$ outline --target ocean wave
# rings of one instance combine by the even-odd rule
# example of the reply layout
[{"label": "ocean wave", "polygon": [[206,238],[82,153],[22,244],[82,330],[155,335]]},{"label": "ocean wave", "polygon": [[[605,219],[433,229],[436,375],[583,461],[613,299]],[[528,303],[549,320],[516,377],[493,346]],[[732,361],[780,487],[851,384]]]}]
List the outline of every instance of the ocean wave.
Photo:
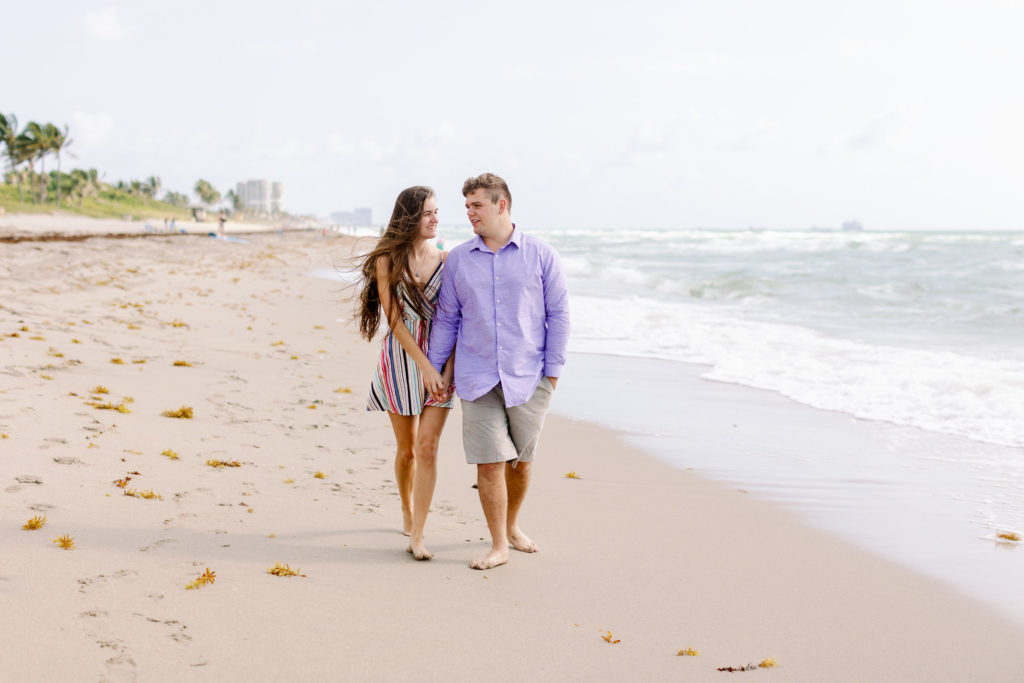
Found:
[{"label": "ocean wave", "polygon": [[775,391],[808,405],[868,419],[885,421],[1007,446],[1024,447],[1024,422],[1019,418],[1024,401],[1024,361],[978,356],[953,351],[900,347],[832,337],[798,325],[748,320],[693,306],[641,298],[617,299],[577,296],[573,298],[573,351],[657,358],[709,365],[706,378]]}]

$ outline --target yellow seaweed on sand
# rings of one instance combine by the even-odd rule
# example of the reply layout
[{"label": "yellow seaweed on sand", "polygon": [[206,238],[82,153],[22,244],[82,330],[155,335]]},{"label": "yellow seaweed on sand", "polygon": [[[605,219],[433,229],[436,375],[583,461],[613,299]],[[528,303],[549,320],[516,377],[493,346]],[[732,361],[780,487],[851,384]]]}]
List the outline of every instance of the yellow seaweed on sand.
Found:
[{"label": "yellow seaweed on sand", "polygon": [[215,572],[208,568],[207,567],[206,571],[194,580],[186,584],[185,588],[190,590],[192,589],[196,589],[206,584],[211,584],[215,582]]},{"label": "yellow seaweed on sand", "polygon": [[192,407],[188,406],[183,406],[175,410],[171,410],[169,409],[162,412],[162,416],[171,418],[188,419],[192,419],[194,415]]},{"label": "yellow seaweed on sand", "polygon": [[289,565],[285,564],[275,563],[274,567],[266,569],[266,573],[277,576],[296,576],[305,577],[306,575],[302,574],[297,570],[292,569]]},{"label": "yellow seaweed on sand", "polygon": [[22,527],[23,530],[35,530],[39,529],[47,523],[47,519],[44,515],[43,517],[35,516],[26,522]]},{"label": "yellow seaweed on sand", "polygon": [[52,538],[52,542],[58,544],[62,549],[67,550],[73,549],[75,547],[73,538],[66,534],[64,536],[53,539]]}]

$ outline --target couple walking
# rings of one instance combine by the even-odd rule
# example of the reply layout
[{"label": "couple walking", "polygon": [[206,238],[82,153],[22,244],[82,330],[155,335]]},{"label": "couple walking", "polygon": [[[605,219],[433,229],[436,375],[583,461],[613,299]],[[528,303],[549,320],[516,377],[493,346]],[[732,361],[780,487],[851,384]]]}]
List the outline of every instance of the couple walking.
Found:
[{"label": "couple walking", "polygon": [[463,186],[467,214],[476,236],[447,253],[430,246],[438,227],[437,201],[432,189],[418,185],[400,192],[384,236],[362,262],[363,285],[359,307],[360,333],[369,341],[375,336],[382,312],[390,328],[370,390],[368,409],[388,411],[397,442],[395,469],[410,552],[420,561],[432,558],[423,541],[424,527],[436,480],[438,443],[457,389],[463,410],[463,441],[467,462],[477,466],[477,488],[492,540],[490,551],[469,566],[486,570],[508,561],[509,546],[527,553],[538,548],[518,527],[518,515],[530,482],[532,462],[549,402],[564,364],[569,331],[568,294],[557,253],[544,242],[525,234],[511,220],[511,194],[503,178],[487,173],[467,180]]}]

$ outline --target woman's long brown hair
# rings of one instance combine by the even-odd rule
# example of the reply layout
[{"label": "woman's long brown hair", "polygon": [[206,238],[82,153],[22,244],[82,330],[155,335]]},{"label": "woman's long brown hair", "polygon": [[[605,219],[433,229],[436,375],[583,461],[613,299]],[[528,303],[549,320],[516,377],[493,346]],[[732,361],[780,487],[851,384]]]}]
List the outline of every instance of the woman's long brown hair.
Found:
[{"label": "woman's long brown hair", "polygon": [[399,321],[390,317],[401,315],[401,301],[398,284],[403,283],[415,310],[420,317],[425,317],[432,306],[425,296],[422,288],[414,279],[408,265],[410,252],[418,234],[425,201],[434,195],[434,190],[425,186],[413,186],[402,191],[397,197],[391,218],[384,233],[373,250],[366,254],[360,265],[362,284],[359,307],[355,315],[359,322],[360,335],[369,341],[373,339],[378,330],[381,316],[381,301],[378,289],[377,270],[378,259],[383,256],[388,261],[388,291],[392,304],[388,324],[393,328]]}]

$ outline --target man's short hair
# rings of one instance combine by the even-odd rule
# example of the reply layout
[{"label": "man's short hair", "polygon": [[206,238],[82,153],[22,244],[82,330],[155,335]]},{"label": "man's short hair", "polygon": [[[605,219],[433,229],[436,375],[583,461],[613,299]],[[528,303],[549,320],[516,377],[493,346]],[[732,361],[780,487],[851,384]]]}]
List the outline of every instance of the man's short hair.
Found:
[{"label": "man's short hair", "polygon": [[462,192],[465,197],[480,189],[486,190],[491,201],[495,204],[502,198],[506,199],[507,207],[511,211],[511,195],[507,185],[504,179],[497,175],[492,173],[483,173],[481,175],[467,179],[464,184]]}]

